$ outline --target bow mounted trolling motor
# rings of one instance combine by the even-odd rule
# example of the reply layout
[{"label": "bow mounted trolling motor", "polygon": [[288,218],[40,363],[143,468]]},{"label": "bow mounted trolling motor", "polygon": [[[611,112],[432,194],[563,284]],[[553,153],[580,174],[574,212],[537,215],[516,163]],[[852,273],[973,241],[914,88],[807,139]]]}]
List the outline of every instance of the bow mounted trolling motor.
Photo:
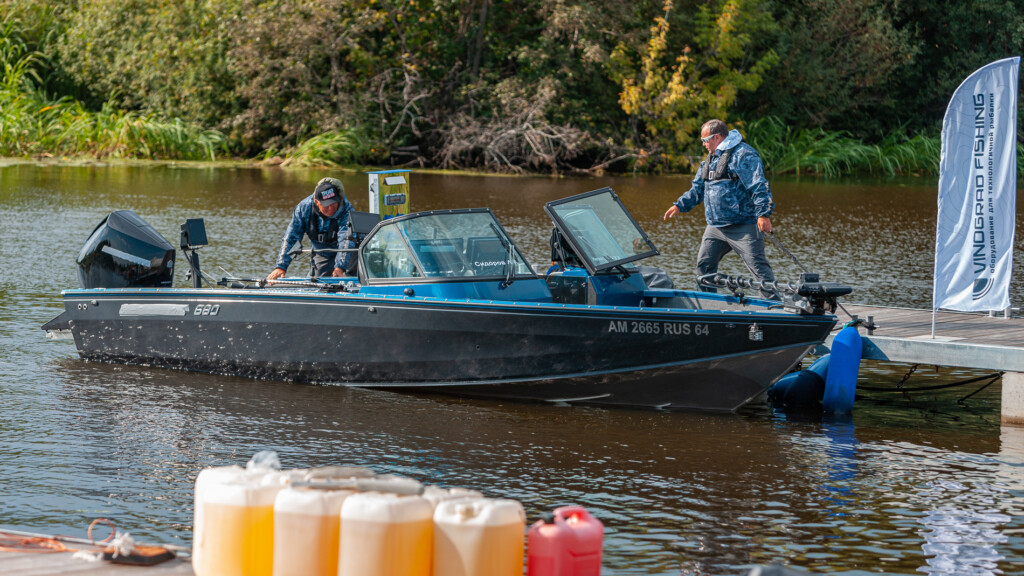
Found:
[{"label": "bow mounted trolling motor", "polygon": [[804,313],[813,314],[821,314],[825,312],[834,313],[838,305],[837,298],[852,293],[852,287],[837,282],[820,282],[818,273],[805,273],[800,275],[800,282],[797,288],[797,292],[792,301],[795,307]]},{"label": "bow mounted trolling motor", "polygon": [[798,284],[773,281],[760,281],[742,277],[728,276],[717,272],[698,277],[698,285],[710,288],[726,288],[739,298],[745,298],[739,289],[755,289],[778,293],[783,299],[782,305],[785,309],[802,314],[820,315],[826,313],[834,313],[838,306],[837,298],[852,293],[852,287],[843,284],[832,282],[821,282],[817,273],[801,273]]}]

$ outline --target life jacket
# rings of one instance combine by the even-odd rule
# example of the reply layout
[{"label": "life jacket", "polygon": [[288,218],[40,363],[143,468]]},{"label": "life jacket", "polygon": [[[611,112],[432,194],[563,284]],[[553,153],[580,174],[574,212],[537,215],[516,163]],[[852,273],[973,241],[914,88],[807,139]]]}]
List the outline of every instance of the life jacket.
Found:
[{"label": "life jacket", "polygon": [[339,218],[330,218],[327,232],[320,232],[320,224],[321,216],[314,203],[312,207],[311,214],[306,232],[309,238],[313,241],[323,244],[332,245],[337,243],[340,225]]},{"label": "life jacket", "polygon": [[702,177],[705,182],[713,182],[725,179],[737,179],[737,176],[728,176],[728,166],[735,148],[735,146],[722,152],[713,175],[710,171],[710,165],[712,158],[712,153],[709,153],[706,161],[703,166]]}]

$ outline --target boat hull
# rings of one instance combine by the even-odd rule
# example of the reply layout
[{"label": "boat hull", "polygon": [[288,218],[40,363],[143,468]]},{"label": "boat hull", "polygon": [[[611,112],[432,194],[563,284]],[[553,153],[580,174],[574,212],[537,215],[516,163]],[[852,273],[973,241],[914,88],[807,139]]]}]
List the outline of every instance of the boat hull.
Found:
[{"label": "boat hull", "polygon": [[67,291],[61,322],[70,329],[79,353],[84,359],[170,367],[259,378],[539,401],[730,411],[758,396],[825,338],[836,322],[833,316],[803,316],[777,311],[762,313],[496,302],[267,291],[126,289]]}]

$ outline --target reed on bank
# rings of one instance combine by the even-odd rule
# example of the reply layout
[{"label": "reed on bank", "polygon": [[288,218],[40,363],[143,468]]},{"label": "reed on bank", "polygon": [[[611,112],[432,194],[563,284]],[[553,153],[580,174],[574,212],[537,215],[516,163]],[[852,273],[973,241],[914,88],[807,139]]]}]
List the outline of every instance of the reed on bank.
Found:
[{"label": "reed on bank", "polygon": [[854,174],[909,175],[934,175],[938,173],[941,141],[940,137],[920,134],[911,135],[902,127],[892,130],[876,144],[866,143],[843,132],[827,132],[821,129],[793,129],[774,117],[766,117],[749,123],[746,127],[747,139],[760,153],[769,171],[776,174],[816,175],[831,178]]},{"label": "reed on bank", "polygon": [[90,111],[80,102],[68,96],[52,98],[42,89],[38,69],[44,64],[42,55],[31,51],[12,34],[0,35],[0,133],[0,156],[28,156],[39,155],[158,159],[213,160],[228,153],[226,139],[219,131],[207,129],[175,119],[163,120],[153,115],[118,110],[109,101],[98,111]]}]

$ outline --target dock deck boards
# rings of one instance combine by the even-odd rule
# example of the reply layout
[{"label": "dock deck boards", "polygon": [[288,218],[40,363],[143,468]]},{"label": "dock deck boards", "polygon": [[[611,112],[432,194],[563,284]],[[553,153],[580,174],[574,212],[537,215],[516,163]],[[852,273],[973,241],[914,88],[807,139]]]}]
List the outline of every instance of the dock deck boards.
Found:
[{"label": "dock deck boards", "polygon": [[[939,311],[936,320],[935,340],[931,338],[932,310],[885,307],[843,303],[846,311],[865,320],[872,315],[877,327],[870,336],[862,326],[860,332],[864,342],[863,359],[1003,371],[1024,372],[1024,318],[991,317],[986,314]],[[849,320],[844,313],[837,311],[841,321]]]},{"label": "dock deck boards", "polygon": [[130,566],[103,561],[93,562],[73,558],[74,551],[58,552],[40,552],[0,551],[0,574],[7,574],[23,576],[52,576],[63,575],[86,576],[151,576],[194,575],[190,560],[176,558],[153,566]]}]

